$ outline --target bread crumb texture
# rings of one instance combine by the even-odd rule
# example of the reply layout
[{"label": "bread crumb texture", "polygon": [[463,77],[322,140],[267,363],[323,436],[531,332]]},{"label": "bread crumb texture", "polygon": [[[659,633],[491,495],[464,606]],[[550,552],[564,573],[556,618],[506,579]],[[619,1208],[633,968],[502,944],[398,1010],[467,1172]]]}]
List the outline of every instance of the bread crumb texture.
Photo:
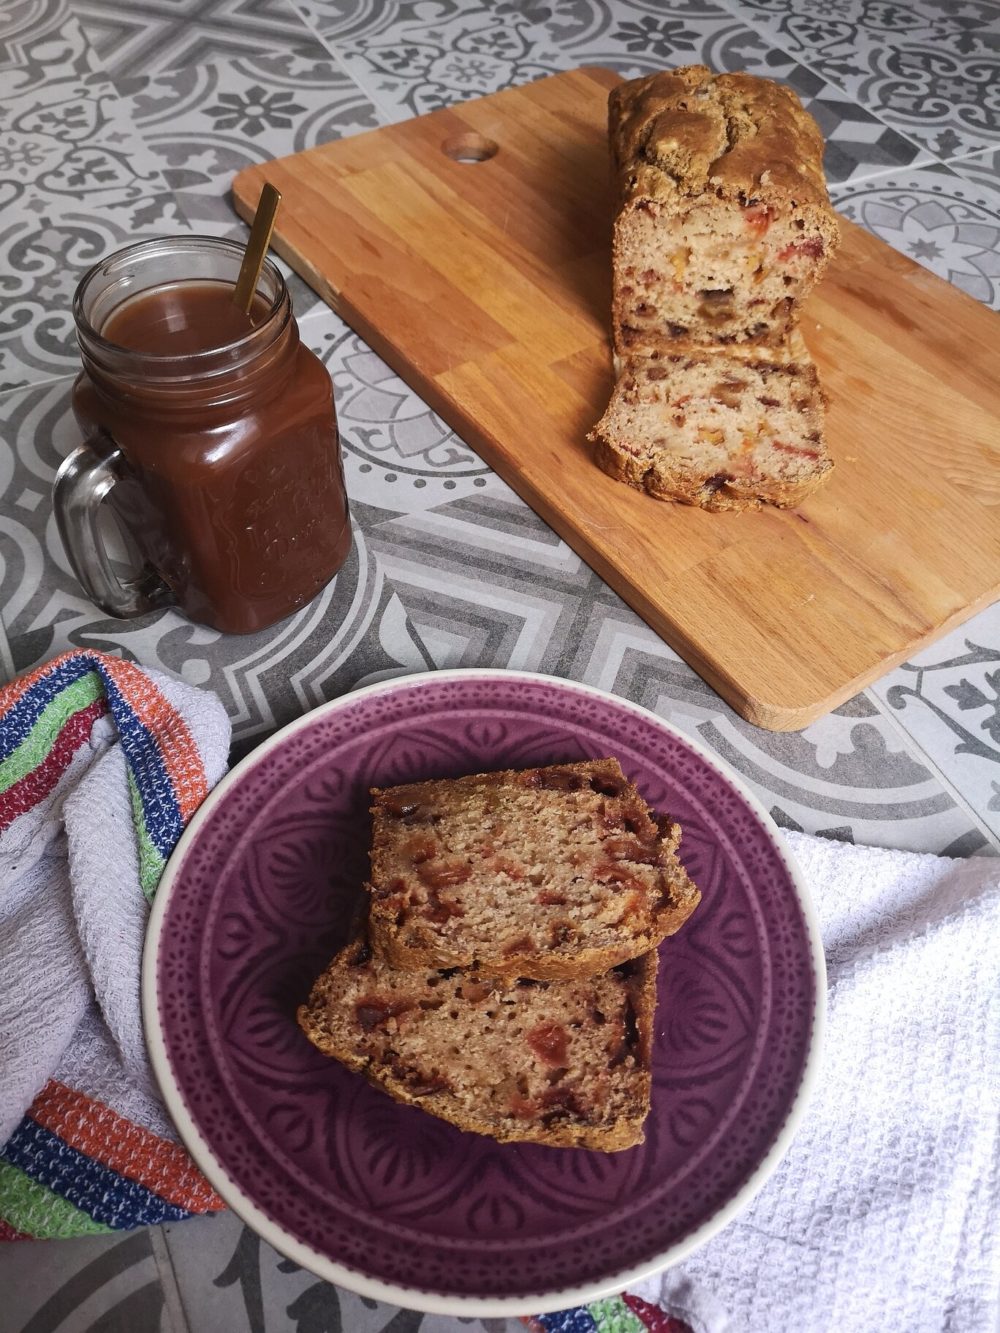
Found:
[{"label": "bread crumb texture", "polygon": [[592,975],[649,950],[680,926],[698,902],[698,893],[675,854],[681,830],[668,819],[655,819],[615,758],[579,763],[475,775],[454,780],[413,784],[373,792],[370,932],[374,948],[397,967],[475,967],[482,975],[546,979]]}]

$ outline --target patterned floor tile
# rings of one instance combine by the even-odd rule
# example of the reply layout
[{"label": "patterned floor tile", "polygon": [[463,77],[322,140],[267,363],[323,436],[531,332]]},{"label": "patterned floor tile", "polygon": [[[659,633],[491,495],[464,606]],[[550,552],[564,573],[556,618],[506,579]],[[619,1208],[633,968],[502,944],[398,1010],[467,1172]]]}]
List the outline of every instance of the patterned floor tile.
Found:
[{"label": "patterned floor tile", "polygon": [[291,1333],[516,1333],[523,1333],[523,1326],[513,1320],[460,1320],[404,1310],[357,1295],[319,1280],[284,1258],[228,1213],[163,1228],[177,1275],[189,1333],[216,1333],[220,1330],[245,1330],[249,1333],[269,1333],[287,1329]]},{"label": "patterned floor tile", "polygon": [[500,666],[541,671],[590,683],[642,704],[709,746],[736,770],[782,825],[868,844],[965,855],[996,850],[976,820],[957,803],[930,769],[913,757],[911,745],[865,694],[800,733],[768,733],[743,721],[525,506],[513,497],[471,496],[431,511],[387,521],[371,532],[371,541],[415,631],[437,667]]},{"label": "patterned floor tile", "polygon": [[[142,238],[190,231],[172,193],[164,191],[113,204],[90,202],[86,191],[78,202],[69,190],[64,194],[28,186],[15,188],[14,197],[0,216],[0,283],[4,298],[0,314],[0,392],[26,384],[36,384],[75,372],[78,362],[72,314],[72,296],[79,280],[90,267],[107,254]],[[0,182],[0,199],[4,198],[4,185]]]},{"label": "patterned floor tile", "polygon": [[585,629],[593,604],[605,585],[564,542],[516,496],[472,495],[427,512],[411,514],[385,523],[372,531],[371,539],[387,575],[407,609],[411,623],[439,667],[499,666],[564,675],[567,655]]},{"label": "patterned floor tile", "polygon": [[246,55],[223,61],[205,61],[155,75],[119,76],[115,85],[170,188],[178,192],[191,222],[199,227],[214,221],[230,227],[235,220],[228,187],[235,174],[248,166],[377,126],[375,109],[318,42],[314,41],[274,54]]},{"label": "patterned floor tile", "polygon": [[826,172],[831,183],[859,180],[896,167],[930,159],[929,155],[873,115],[839,87],[776,48],[759,33],[757,23],[745,24],[711,0],[624,0],[583,0],[570,7],[553,6],[547,27],[562,54],[563,66],[594,64],[607,66],[628,77],[698,61],[718,70],[745,71],[789,83],[816,119],[827,141]]},{"label": "patterned floor tile", "polygon": [[139,71],[149,74],[213,60],[281,51],[306,41],[311,35],[300,17],[286,0],[146,0],[125,6],[112,0],[69,0],[105,69],[114,77]]},{"label": "patterned floor tile", "polygon": [[987,825],[1000,837],[1000,602],[923,651],[910,662],[886,676],[873,687],[875,694],[895,716],[932,762],[972,806]]},{"label": "patterned floor tile", "polygon": [[4,176],[9,185],[34,187],[64,200],[85,201],[98,209],[165,190],[166,183],[148,152],[133,132],[126,109],[110,83],[100,73],[46,80],[43,87],[25,87],[8,92],[5,85],[0,85],[0,143],[3,147]]},{"label": "patterned floor tile", "polygon": [[325,361],[333,378],[338,419],[343,443],[348,491],[353,500],[379,509],[382,518],[429,509],[444,502],[475,494],[510,495],[509,490],[489,468],[379,357],[330,310],[325,307],[310,315],[302,330]]},{"label": "patterned floor tile", "polygon": [[870,230],[895,248],[912,257],[984,304],[1000,310],[1000,190],[976,178],[970,179],[957,168],[938,165],[834,189],[832,197],[839,212]]},{"label": "patterned floor tile", "polygon": [[[40,381],[71,372],[76,363],[71,314],[72,293],[83,272],[106,253],[145,235],[187,230],[154,156],[133,129],[127,108],[103,74],[67,72],[38,83],[0,80],[0,264],[3,305],[0,315],[0,389]],[[53,49],[61,55],[67,27],[65,23],[52,34]]]},{"label": "patterned floor tile", "polygon": [[358,684],[432,665],[365,536],[363,525],[386,516],[361,504],[354,506],[355,535],[351,555],[334,580],[308,606],[269,631],[249,636],[222,635],[166,610],[126,621],[107,617],[85,598],[68,566],[51,512],[50,489],[57,466],[81,438],[69,408],[70,380],[0,396],[0,604],[15,675],[72,646],[88,646],[116,653],[216,690],[232,718],[238,754],[272,729]]},{"label": "patterned floor tile", "polygon": [[345,66],[389,121],[397,121],[543,77],[568,67],[559,49],[551,42],[541,21],[548,7],[527,4],[487,2],[463,3],[453,0],[430,4],[407,0],[379,10],[379,21],[365,27],[361,37],[337,37],[335,47]]},{"label": "patterned floor tile", "polygon": [[182,1318],[166,1299],[151,1233],[144,1230],[132,1234],[56,1241],[23,1242],[0,1246],[0,1287],[3,1291],[3,1310],[0,1325],[6,1330],[36,1333],[137,1333],[188,1333]]},{"label": "patterned floor tile", "polygon": [[21,95],[30,90],[40,89],[51,80],[76,77],[101,71],[100,64],[78,21],[71,16],[68,0],[13,0],[0,9],[0,88],[6,96]]},{"label": "patterned floor tile", "polygon": [[[245,240],[247,228],[234,212],[230,190],[232,180],[243,168],[377,126],[378,119],[371,103],[316,39],[279,52],[192,63],[157,74],[123,75],[115,79],[117,89],[146,148],[175,195],[180,212],[195,233]],[[280,265],[292,292],[295,310],[300,317],[321,303],[315,293],[285,265]]]},{"label": "patterned floor tile", "polygon": [[995,149],[952,163],[952,169],[960,178],[971,180],[988,189],[1000,192],[1000,149]]},{"label": "patterned floor tile", "polygon": [[1000,141],[1000,4],[995,0],[958,0],[943,5],[932,0],[908,0],[907,4],[877,3],[872,0],[823,0],[807,6],[798,0],[725,0],[734,13],[763,33],[766,38],[810,66],[942,161],[963,156]]},{"label": "patterned floor tile", "polygon": [[594,0],[573,8],[578,21],[570,22],[564,10],[554,9],[544,41],[532,31],[545,10],[526,6],[511,17],[512,6],[471,5],[444,19],[417,6],[401,6],[402,14],[394,24],[374,26],[360,38],[339,42],[337,48],[347,68],[389,120],[398,120],[582,65],[603,65],[629,77],[681,64],[703,62],[716,69],[745,70],[788,82],[800,95],[828,139],[826,170],[831,182],[852,181],[932,157],[867,111],[844,91],[765,42],[756,32],[710,1],[667,11],[644,0]]}]

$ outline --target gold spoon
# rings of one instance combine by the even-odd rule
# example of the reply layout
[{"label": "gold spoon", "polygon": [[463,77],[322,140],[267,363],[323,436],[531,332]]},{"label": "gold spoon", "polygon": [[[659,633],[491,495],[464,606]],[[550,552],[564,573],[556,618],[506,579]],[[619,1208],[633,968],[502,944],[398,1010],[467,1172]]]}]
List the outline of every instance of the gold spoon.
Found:
[{"label": "gold spoon", "polygon": [[264,183],[232,298],[234,303],[249,316],[263,263],[270,241],[281,196],[280,192],[268,183]]}]

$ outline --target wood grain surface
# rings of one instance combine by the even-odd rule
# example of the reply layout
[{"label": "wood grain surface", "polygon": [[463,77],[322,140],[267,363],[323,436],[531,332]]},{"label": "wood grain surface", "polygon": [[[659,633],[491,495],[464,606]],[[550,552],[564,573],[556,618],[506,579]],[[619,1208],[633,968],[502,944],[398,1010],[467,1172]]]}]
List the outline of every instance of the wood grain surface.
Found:
[{"label": "wood grain surface", "polygon": [[251,217],[265,179],[284,193],[274,247],[385,360],[684,658],[744,717],[766,729],[791,730],[805,726],[1000,594],[1000,396],[996,372],[998,320],[991,311],[846,220],[844,244],[805,311],[802,328],[830,399],[828,435],[836,465],[830,481],[798,510],[719,515],[657,501],[608,478],[592,463],[586,435],[610,396],[610,207],[605,98],[617,75],[585,68],[251,168],[235,178],[234,197],[241,216]]}]

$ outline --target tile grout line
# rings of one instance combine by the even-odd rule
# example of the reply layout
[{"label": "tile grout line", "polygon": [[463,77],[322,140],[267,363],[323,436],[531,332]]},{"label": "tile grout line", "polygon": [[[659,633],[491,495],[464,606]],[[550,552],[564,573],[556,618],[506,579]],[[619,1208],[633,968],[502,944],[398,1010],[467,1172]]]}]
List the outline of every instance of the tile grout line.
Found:
[{"label": "tile grout line", "polygon": [[51,386],[62,381],[74,381],[78,372],[77,370],[69,370],[63,374],[54,376],[35,382],[28,382],[0,390],[0,401],[15,394]]},{"label": "tile grout line", "polygon": [[[984,157],[988,155],[996,154],[1000,155],[1000,143],[949,159],[946,164],[950,166],[958,163],[967,162],[975,158]],[[1000,171],[998,171],[998,179],[1000,179]]]},{"label": "tile grout line", "polygon": [[365,87],[350,69],[334,43],[328,42],[322,33],[313,24],[307,16],[290,5],[299,20],[307,32],[311,34],[329,54],[341,71],[372,105],[385,126],[392,124],[394,120],[372,91]]},{"label": "tile grout line", "polygon": [[164,1299],[164,1307],[169,1319],[168,1333],[191,1333],[191,1327],[187,1319],[171,1254],[161,1225],[149,1228],[149,1237]]},{"label": "tile grout line", "polygon": [[[893,176],[897,176],[920,171],[931,171],[935,168],[942,167],[949,171],[965,186],[981,190],[985,195],[991,188],[986,184],[963,175],[961,171],[962,164],[971,160],[981,154],[970,154],[966,157],[906,165],[898,164],[892,167],[882,168],[875,172],[855,180],[846,180],[829,186],[830,199],[836,203],[838,193],[858,190]],[[995,193],[1000,197],[1000,172],[998,172]],[[991,153],[998,150],[989,149],[985,152]]]},{"label": "tile grout line", "polygon": [[[975,153],[949,160],[945,165],[952,171],[964,185],[985,192],[991,192],[1000,195],[1000,170],[995,171],[996,183],[993,187],[981,180],[966,174],[963,169],[968,163],[974,163],[977,158],[983,157],[984,153]],[[1000,152],[1000,148],[995,147],[985,150],[986,155]]]},{"label": "tile grout line", "polygon": [[941,768],[935,759],[919,741],[904,727],[897,714],[883,701],[871,686],[862,692],[874,705],[880,714],[889,722],[900,737],[905,741],[910,752],[921,759],[956,803],[972,820],[993,848],[1000,853],[1000,837],[971,804],[959,787]]},{"label": "tile grout line", "polygon": [[927,166],[946,163],[895,124],[887,120],[876,110],[859,99],[845,87],[831,79],[801,54],[789,51],[787,47],[773,32],[752,27],[745,16],[737,7],[738,0],[719,0],[731,16],[770,44],[771,48],[779,51],[796,63],[823,80],[825,84],[838,90],[854,105],[865,111],[887,128],[895,132],[920,153],[928,154],[931,160],[925,163],[910,163],[909,170],[920,166]]},{"label": "tile grout line", "polygon": [[828,184],[828,191],[832,202],[836,202],[838,193],[843,192],[856,191],[894,176],[901,176],[905,173],[928,170],[935,166],[945,165],[937,162],[907,165],[897,164],[891,167],[883,168],[865,176]]}]

